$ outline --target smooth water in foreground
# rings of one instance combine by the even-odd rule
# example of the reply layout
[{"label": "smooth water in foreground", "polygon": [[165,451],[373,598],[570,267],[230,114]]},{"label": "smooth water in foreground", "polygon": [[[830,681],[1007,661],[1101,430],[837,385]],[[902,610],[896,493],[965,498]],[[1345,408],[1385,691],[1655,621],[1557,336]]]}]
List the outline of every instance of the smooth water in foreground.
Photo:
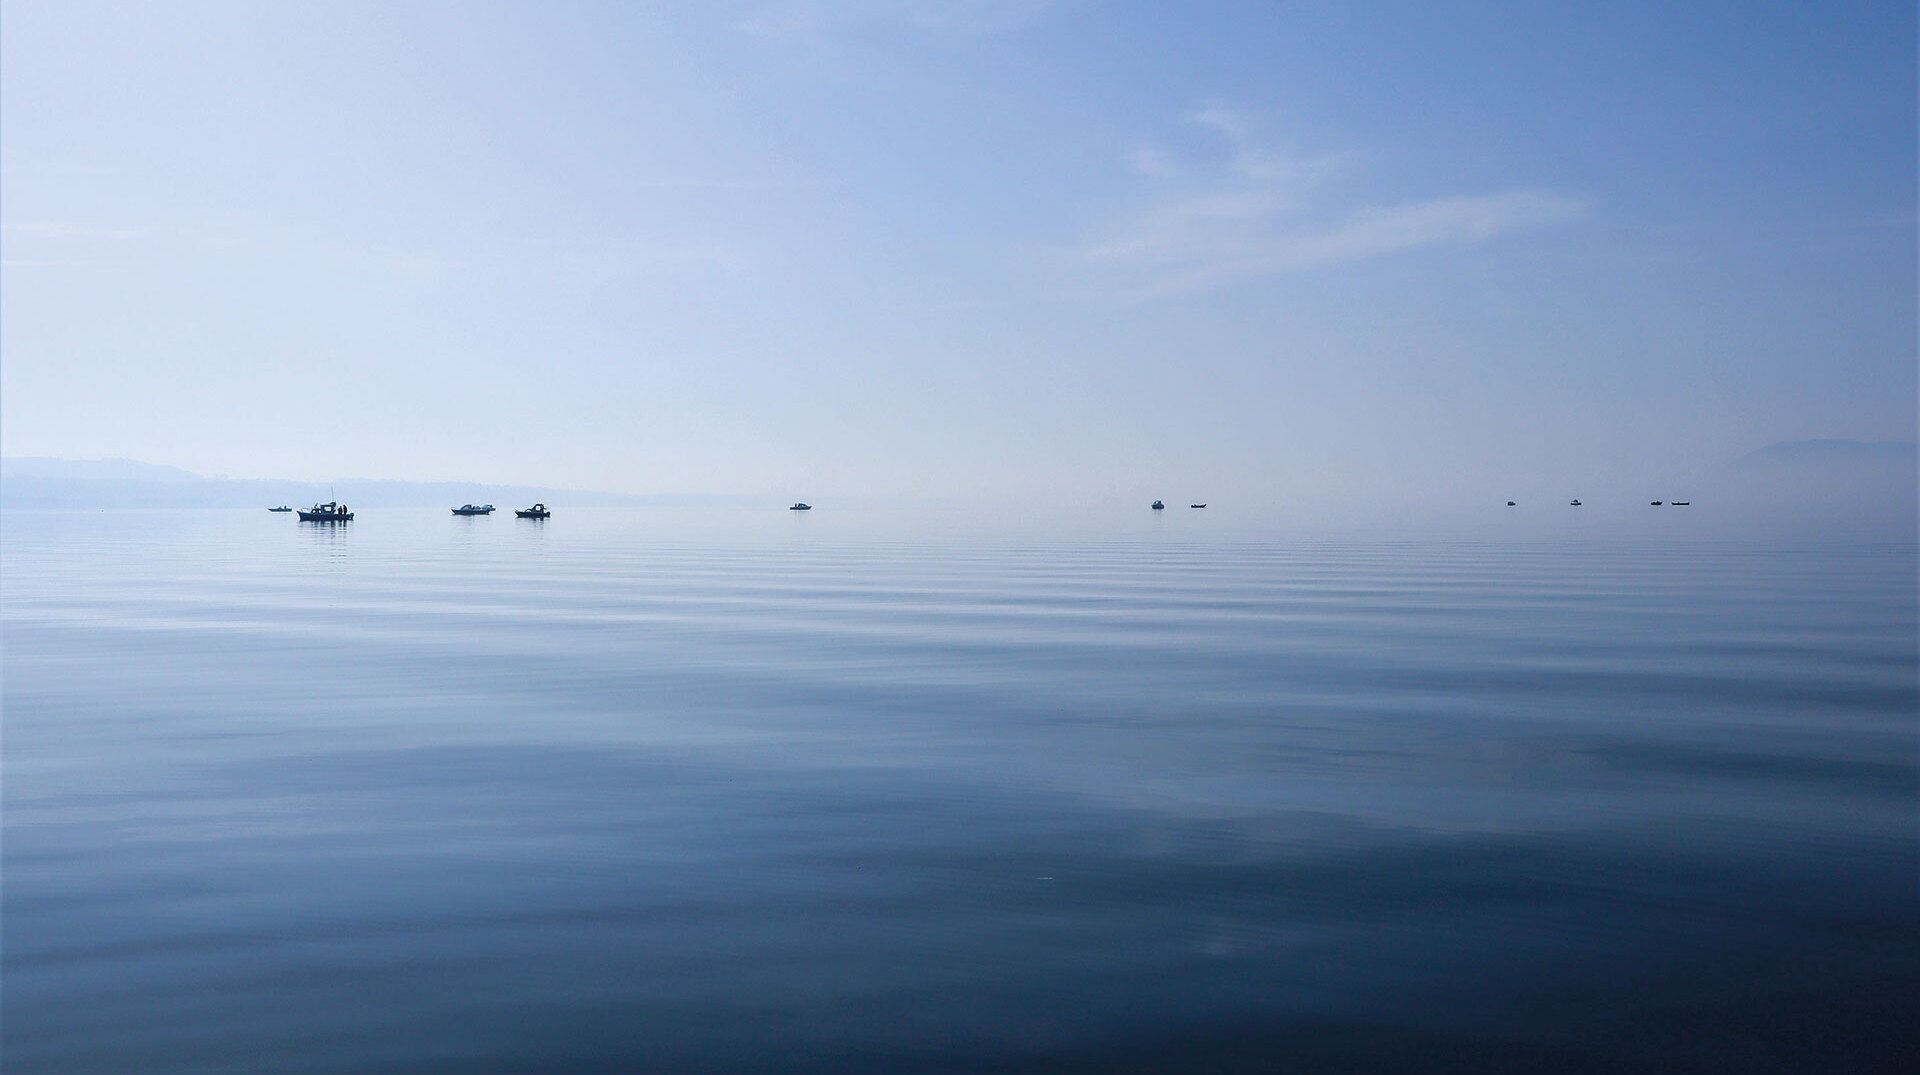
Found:
[{"label": "smooth water in foreground", "polygon": [[8,513],[4,530],[4,1066],[11,1075],[47,1072],[1897,1070],[1915,1061],[1920,958],[1916,792],[1916,550],[1909,545],[1769,547],[1625,533],[1405,541],[1264,536],[1216,510],[1121,519],[1103,536],[984,532],[777,511],[645,509],[564,512],[546,523],[389,510],[334,528],[258,512]]}]

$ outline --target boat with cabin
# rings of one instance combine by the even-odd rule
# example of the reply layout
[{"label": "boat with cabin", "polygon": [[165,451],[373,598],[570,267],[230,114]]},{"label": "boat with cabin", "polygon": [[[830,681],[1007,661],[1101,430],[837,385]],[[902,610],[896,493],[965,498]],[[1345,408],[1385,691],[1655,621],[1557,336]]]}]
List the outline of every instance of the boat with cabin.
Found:
[{"label": "boat with cabin", "polygon": [[495,510],[493,505],[489,504],[483,505],[474,505],[470,503],[451,509],[453,514],[463,516],[489,515]]},{"label": "boat with cabin", "polygon": [[320,522],[340,522],[351,521],[354,515],[345,503],[329,502],[315,504],[311,510],[300,510],[297,515],[301,521]]},{"label": "boat with cabin", "polygon": [[526,519],[545,519],[550,517],[551,513],[543,503],[537,503],[528,509],[515,509],[515,517]]},{"label": "boat with cabin", "polygon": [[275,513],[288,513],[294,510],[291,506],[283,505],[282,506],[270,507],[268,510]]},{"label": "boat with cabin", "polygon": [[1151,506],[1152,510],[1164,510],[1165,506],[1163,502],[1159,500],[1155,500]]}]

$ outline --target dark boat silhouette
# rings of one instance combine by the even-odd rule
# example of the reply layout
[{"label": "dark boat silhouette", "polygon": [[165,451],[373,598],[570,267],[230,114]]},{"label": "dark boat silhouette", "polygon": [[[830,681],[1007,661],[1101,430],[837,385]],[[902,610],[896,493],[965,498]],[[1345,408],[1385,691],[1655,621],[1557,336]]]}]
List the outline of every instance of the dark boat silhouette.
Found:
[{"label": "dark boat silhouette", "polygon": [[537,503],[528,509],[515,509],[515,517],[526,519],[542,519],[549,518],[551,513],[543,503]]},{"label": "dark boat silhouette", "polygon": [[1671,502],[1671,506],[1690,506],[1690,501],[1677,501]]},{"label": "dark boat silhouette", "polygon": [[488,515],[494,511],[494,506],[490,504],[482,505],[467,504],[451,509],[453,514],[464,516]]},{"label": "dark boat silhouette", "polygon": [[294,509],[289,506],[281,505],[283,506],[271,507],[267,509],[271,512],[282,513],[292,512]]},{"label": "dark boat silhouette", "polygon": [[1189,508],[1199,509],[1207,507],[1206,503],[1191,503]]},{"label": "dark boat silhouette", "polygon": [[1581,506],[1581,501],[1577,498],[1570,501],[1570,506]]},{"label": "dark boat silhouette", "polygon": [[790,506],[789,510],[798,511],[803,511],[812,510],[812,506],[803,502],[797,502]]},{"label": "dark boat silhouette", "polygon": [[1658,500],[1650,502],[1650,506],[1663,506],[1663,502]]},{"label": "dark boat silhouette", "polygon": [[1508,507],[1517,506],[1515,501],[1510,500],[1505,503]]},{"label": "dark boat silhouette", "polygon": [[300,521],[327,522],[343,522],[353,520],[353,514],[344,503],[327,502],[315,504],[311,510],[300,510],[298,514]]},{"label": "dark boat silhouette", "polygon": [[1164,510],[1165,504],[1159,500],[1155,500],[1151,506],[1152,510]]}]

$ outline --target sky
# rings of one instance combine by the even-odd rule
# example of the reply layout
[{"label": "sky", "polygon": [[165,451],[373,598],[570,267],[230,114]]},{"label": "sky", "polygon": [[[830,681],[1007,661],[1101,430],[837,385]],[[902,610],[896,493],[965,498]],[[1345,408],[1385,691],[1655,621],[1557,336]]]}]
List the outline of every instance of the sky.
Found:
[{"label": "sky", "polygon": [[1415,498],[1694,488],[1735,457],[1781,440],[1916,438],[1916,25],[1912,3],[1193,3],[1012,0],[687,3],[109,3],[4,0],[0,19],[0,454],[137,460],[238,477],[465,479],[622,492],[930,497]]}]

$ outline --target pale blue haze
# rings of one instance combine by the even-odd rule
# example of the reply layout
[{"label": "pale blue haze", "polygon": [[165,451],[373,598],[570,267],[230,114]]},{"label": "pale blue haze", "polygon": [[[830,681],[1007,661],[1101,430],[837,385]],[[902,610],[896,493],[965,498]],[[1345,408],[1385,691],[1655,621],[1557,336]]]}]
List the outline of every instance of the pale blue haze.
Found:
[{"label": "pale blue haze", "polygon": [[1335,490],[1435,501],[1465,492],[1564,498],[1693,479],[1768,443],[1819,438],[1912,441],[1915,433],[1914,16],[1911,4],[1216,4],[985,2],[630,4],[108,4],[9,0],[0,13],[4,253],[0,446],[8,455],[135,459],[239,477],[460,479],[645,493],[1075,497],[1131,501],[1169,491],[1325,507]]}]

